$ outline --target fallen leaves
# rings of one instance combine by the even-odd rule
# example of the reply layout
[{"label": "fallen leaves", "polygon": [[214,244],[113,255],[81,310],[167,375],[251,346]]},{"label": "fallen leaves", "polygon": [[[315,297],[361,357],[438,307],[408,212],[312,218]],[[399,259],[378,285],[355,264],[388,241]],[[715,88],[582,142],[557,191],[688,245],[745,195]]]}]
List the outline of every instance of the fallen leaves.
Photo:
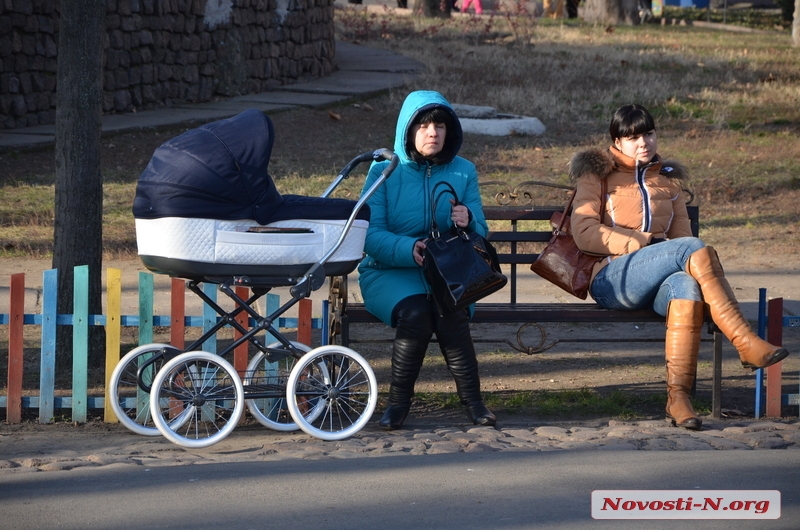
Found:
[{"label": "fallen leaves", "polygon": [[[374,109],[372,106],[366,103],[353,103],[352,107],[368,111],[373,111]],[[328,114],[329,118],[336,121],[340,121],[343,119],[343,115],[340,113],[329,109]]]}]

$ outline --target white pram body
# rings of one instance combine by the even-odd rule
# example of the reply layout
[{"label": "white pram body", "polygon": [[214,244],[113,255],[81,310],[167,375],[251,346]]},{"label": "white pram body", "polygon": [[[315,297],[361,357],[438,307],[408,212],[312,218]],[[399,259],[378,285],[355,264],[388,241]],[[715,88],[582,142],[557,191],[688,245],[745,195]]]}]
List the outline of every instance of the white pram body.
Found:
[{"label": "white pram body", "polygon": [[[182,276],[208,276],[265,273],[266,267],[274,273],[300,274],[319,261],[338,242],[347,221],[339,219],[325,220],[302,219],[279,221],[262,226],[253,220],[225,221],[227,220],[167,217],[156,219],[135,219],[138,251],[145,265],[153,271]],[[327,275],[345,275],[362,259],[368,221],[356,219],[342,242],[325,266]],[[258,232],[262,228],[274,228],[282,230]]]},{"label": "white pram body", "polygon": [[222,277],[231,275],[292,276],[301,275],[335,249],[325,262],[325,274],[338,276],[351,272],[362,258],[368,222],[368,207],[354,213],[356,201],[280,194],[267,171],[274,135],[271,120],[261,112],[251,109],[229,119],[211,123],[189,131],[165,143],[157,149],[139,180],[134,208],[138,252],[145,266],[155,272],[190,278]]}]

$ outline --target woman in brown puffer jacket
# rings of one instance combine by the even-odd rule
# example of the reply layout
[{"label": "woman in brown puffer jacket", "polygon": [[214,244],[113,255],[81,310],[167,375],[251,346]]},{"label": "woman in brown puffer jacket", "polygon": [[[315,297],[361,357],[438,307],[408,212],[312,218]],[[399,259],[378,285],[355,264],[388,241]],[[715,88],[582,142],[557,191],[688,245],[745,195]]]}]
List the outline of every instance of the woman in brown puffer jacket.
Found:
[{"label": "woman in brown puffer jacket", "polygon": [[[603,256],[594,268],[590,292],[595,301],[603,308],[626,309],[651,308],[666,318],[667,416],[675,425],[694,430],[700,429],[702,423],[693,410],[689,398],[695,375],[705,305],[709,306],[712,319],[737,350],[743,365],[757,370],[780,361],[789,354],[787,350],[759,339],[743,316],[714,249],[692,235],[681,183],[687,177],[685,169],[675,162],[663,161],[657,153],[657,138],[655,123],[649,112],[641,105],[627,105],[618,109],[611,120],[610,133],[613,145],[606,151],[596,149],[577,153],[570,162],[570,176],[576,187],[571,222],[575,242],[582,251]],[[603,179],[606,191],[604,212],[600,211]]]}]

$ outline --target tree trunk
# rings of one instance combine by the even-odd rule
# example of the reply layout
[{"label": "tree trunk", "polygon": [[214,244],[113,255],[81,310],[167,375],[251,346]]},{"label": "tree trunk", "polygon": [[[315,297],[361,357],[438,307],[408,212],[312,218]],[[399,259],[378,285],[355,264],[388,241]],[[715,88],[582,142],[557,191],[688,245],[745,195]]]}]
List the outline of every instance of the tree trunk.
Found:
[{"label": "tree trunk", "polygon": [[586,0],[583,12],[583,17],[586,22],[607,25],[619,25],[621,24],[634,25],[641,23],[638,6],[638,0]]},{"label": "tree trunk", "polygon": [[[103,191],[100,165],[102,97],[102,64],[106,1],[102,0],[60,1],[60,16],[57,65],[57,89],[55,131],[55,164],[56,168],[53,267],[58,269],[58,313],[73,313],[73,267],[80,265],[89,265],[89,314],[102,313],[101,292],[102,252],[102,219]],[[72,353],[71,327],[65,325],[59,332],[57,360],[60,366],[69,366]],[[102,359],[102,332],[102,328],[92,326],[90,367]],[[101,349],[96,349],[99,340]]]},{"label": "tree trunk", "polygon": [[792,41],[794,47],[800,47],[800,0],[795,0],[795,6],[793,19],[792,30]]},{"label": "tree trunk", "polygon": [[415,6],[415,12],[419,12],[421,8],[422,16],[430,18],[448,18],[451,16],[452,4],[452,0],[418,0]]}]

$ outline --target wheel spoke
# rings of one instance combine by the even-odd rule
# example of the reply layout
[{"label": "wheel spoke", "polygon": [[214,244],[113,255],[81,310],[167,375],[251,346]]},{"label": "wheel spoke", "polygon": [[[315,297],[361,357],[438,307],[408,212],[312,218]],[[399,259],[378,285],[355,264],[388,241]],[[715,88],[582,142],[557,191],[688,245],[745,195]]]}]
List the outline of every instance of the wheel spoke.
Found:
[{"label": "wheel spoke", "polygon": [[[269,360],[264,352],[257,353],[250,362],[247,368],[244,384],[246,398],[249,393],[260,396],[247,401],[247,408],[256,421],[271,429],[287,432],[297,430],[298,427],[291,415],[286,397],[286,383],[292,370],[297,363],[297,359],[287,347],[278,341],[267,346],[265,350],[269,352],[271,357],[279,360],[273,362]],[[298,342],[292,342],[292,347],[297,351],[306,352],[310,351],[310,347]]]}]

